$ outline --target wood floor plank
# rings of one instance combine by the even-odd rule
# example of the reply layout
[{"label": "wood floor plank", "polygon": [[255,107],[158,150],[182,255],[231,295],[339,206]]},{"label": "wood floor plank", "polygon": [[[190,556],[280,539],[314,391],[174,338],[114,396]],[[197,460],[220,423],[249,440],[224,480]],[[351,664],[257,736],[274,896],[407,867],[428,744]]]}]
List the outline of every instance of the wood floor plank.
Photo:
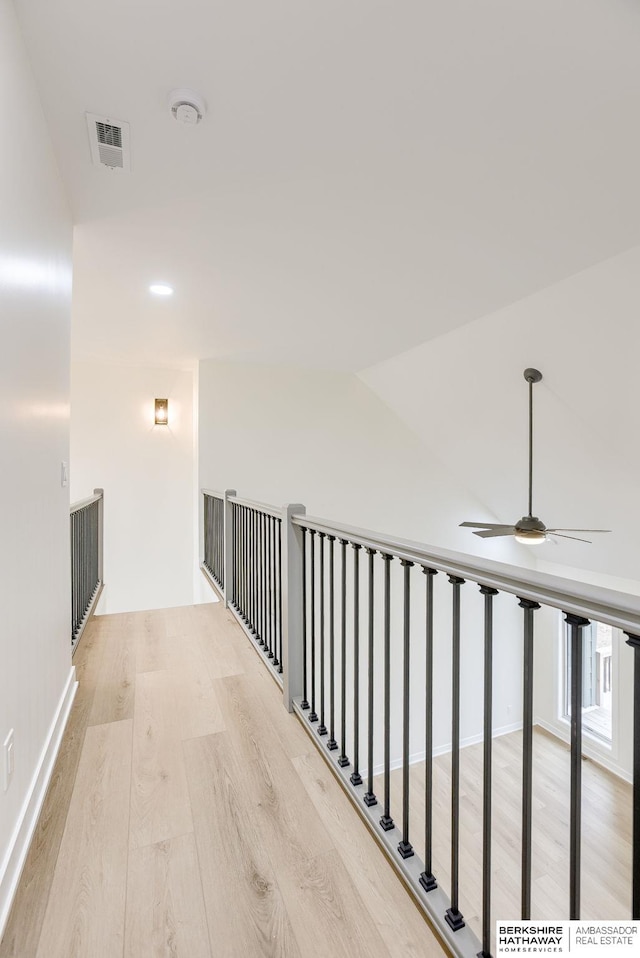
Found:
[{"label": "wood floor plank", "polygon": [[167,634],[167,624],[163,609],[136,614],[131,617],[130,634],[133,640],[135,659],[135,673],[172,669],[174,658],[172,645]]},{"label": "wood floor plank", "polygon": [[[630,915],[631,861],[631,787],[589,760],[583,760],[581,913],[586,919],[603,920],[622,919]],[[569,798],[570,758],[568,746],[537,727],[534,732],[532,871],[532,917],[548,920],[569,918]],[[522,736],[518,731],[493,740],[493,771],[492,913],[496,919],[514,919],[520,915]],[[460,771],[460,908],[470,928],[480,936],[482,839],[480,802],[482,793],[482,744],[462,749]],[[433,869],[442,887],[448,890],[450,878],[450,807],[451,767],[450,754],[434,759],[434,800]],[[424,764],[420,762],[410,768],[410,805],[411,839],[421,854],[423,843]],[[401,769],[392,771],[390,784],[392,816],[396,818],[401,805]],[[375,791],[382,793],[383,776],[375,777]]]},{"label": "wood floor plank", "polygon": [[76,778],[76,783],[56,864],[36,958],[111,958],[122,953],[124,934],[125,900],[125,878],[127,863],[128,811],[130,784],[132,721],[126,720],[87,728]]},{"label": "wood floor plank", "polygon": [[99,725],[109,722],[133,718],[135,667],[135,659],[127,628],[127,619],[124,619],[115,626],[108,621],[109,617],[100,617],[108,620],[100,625],[104,632],[102,637],[101,680],[96,689],[90,715],[88,721],[88,725]]},{"label": "wood floor plank", "polygon": [[229,610],[224,608],[223,603],[216,603],[209,607],[207,616],[194,617],[194,621],[199,622],[198,632],[205,663],[211,679],[243,674],[254,666],[246,665],[252,661],[245,655],[252,650],[248,646],[248,641]]},{"label": "wood floor plank", "polygon": [[138,673],[135,684],[136,700],[133,734],[130,843],[132,849],[156,843],[192,831],[193,826],[183,758],[180,746],[181,736],[176,721],[177,713],[175,687],[172,674],[168,671]]},{"label": "wood floor plank", "polygon": [[[311,858],[304,859],[278,871],[281,890],[292,927],[297,936],[308,942],[315,942],[314,958],[369,958],[374,954],[385,954],[386,948],[368,910],[351,881],[336,849]],[[391,951],[394,958],[401,958],[401,951]]]},{"label": "wood floor plank", "polygon": [[127,895],[124,958],[210,958],[211,952],[196,850],[193,834],[188,834],[159,843],[130,851],[127,882]]},{"label": "wood floor plank", "polygon": [[241,767],[235,755],[227,732],[189,740],[183,746],[187,770],[203,889],[214,954],[232,958],[245,958],[252,955],[268,958],[303,958],[291,926],[276,877],[252,821],[244,812],[238,782],[241,777]]},{"label": "wood floor plank", "polygon": [[365,826],[345,795],[334,787],[331,773],[322,759],[315,751],[311,751],[292,760],[309,798],[330,834],[353,883],[370,914],[371,918],[390,955],[406,956],[406,958],[427,958],[442,955],[442,948],[400,883],[391,872],[389,864],[371,838]]}]

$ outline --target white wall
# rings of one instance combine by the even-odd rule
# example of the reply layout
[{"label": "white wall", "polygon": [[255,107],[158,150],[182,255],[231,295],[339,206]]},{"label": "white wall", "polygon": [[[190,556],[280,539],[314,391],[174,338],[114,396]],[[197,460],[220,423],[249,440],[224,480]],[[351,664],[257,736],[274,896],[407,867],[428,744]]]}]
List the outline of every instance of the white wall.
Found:
[{"label": "white wall", "polygon": [[[200,486],[217,490],[234,487],[240,496],[277,504],[304,502],[309,514],[441,546],[469,551],[478,543],[457,527],[462,518],[482,513],[482,505],[428,450],[423,442],[354,375],[209,361],[200,363],[199,442]],[[495,728],[513,725],[521,718],[521,682],[508,681],[511,675],[521,675],[521,644],[511,638],[520,626],[521,612],[506,596],[495,614],[502,627],[496,642]],[[477,587],[466,585],[464,603],[462,698],[462,737],[472,739],[481,731],[482,621],[470,613],[474,607],[482,611]],[[445,576],[437,576],[435,746],[443,749],[451,739],[450,700],[451,598]],[[414,569],[413,632],[414,729],[422,729],[423,604],[424,579]],[[393,682],[396,697],[399,689],[402,604],[394,599],[393,619],[394,649]],[[507,561],[521,550],[512,543],[491,543],[492,557]],[[400,597],[399,564],[394,563],[394,595]],[[381,639],[381,609],[377,607],[376,641]],[[410,749],[414,755],[422,748],[419,731]],[[399,752],[399,728],[394,731],[394,756]],[[381,596],[381,568],[377,569],[376,595]]]},{"label": "white wall", "polygon": [[[482,543],[457,527],[461,520],[487,510],[469,490],[469,475],[464,469],[456,476],[428,448],[416,431],[406,425],[379,397],[353,374],[287,367],[207,361],[200,363],[199,485],[236,488],[239,494],[273,503],[303,501],[309,513],[453,549],[490,552],[492,559],[527,562],[529,553],[512,543],[496,542]],[[424,406],[417,416],[429,417],[432,412]]]},{"label": "white wall", "polygon": [[[98,609],[99,614],[192,604],[195,557],[193,513],[194,489],[193,372],[185,370],[93,363],[73,363],[71,398],[71,486],[72,502],[91,494],[95,487],[105,488],[105,544],[104,567],[105,587]],[[155,397],[169,398],[170,426],[155,426],[153,407]]]},{"label": "white wall", "polygon": [[70,650],[69,489],[61,487],[61,462],[68,459],[69,413],[69,350],[72,224],[46,131],[46,126],[11,2],[0,0],[0,111],[5,131],[0,158],[0,305],[2,344],[0,351],[0,429],[3,465],[0,471],[0,606],[3,615],[0,636],[0,744],[12,727],[15,732],[15,774],[6,793],[0,788],[0,934],[2,929],[44,783],[56,738],[49,735],[65,691],[73,691]]},{"label": "white wall", "polygon": [[485,516],[498,514],[502,521],[513,522],[527,510],[527,386],[521,374],[527,365],[540,368],[544,380],[535,387],[535,448],[534,511],[549,526],[613,529],[590,545],[562,540],[542,545],[535,551],[535,559],[620,578],[640,580],[640,558],[635,544],[640,536],[640,513],[637,508],[637,477],[640,471],[640,445],[635,441],[640,423],[636,391],[637,359],[640,349],[640,283],[640,246],[475,322],[360,373],[363,379],[456,475],[465,476],[469,489],[486,504]]},{"label": "white wall", "polygon": [[[640,284],[640,246],[628,251],[489,316],[362,372],[361,377],[456,475],[466,475],[468,486],[486,506],[477,517],[513,522],[527,510],[527,387],[522,375],[525,366],[537,366],[543,373],[543,381],[535,386],[535,449],[534,510],[547,525],[613,529],[612,534],[591,536],[593,545],[561,540],[538,547],[531,554],[539,570],[633,594],[640,594],[640,561],[636,545],[640,534],[640,514],[637,503],[640,445],[635,441],[640,423],[636,393],[637,359],[640,349]],[[559,690],[561,682],[561,635],[558,614],[546,609],[536,615],[536,717],[541,723],[566,739],[569,727],[559,716]],[[622,642],[619,648],[613,749],[587,742],[586,751],[625,776],[631,771],[631,652]],[[422,414],[425,408],[435,411],[429,420]]]}]

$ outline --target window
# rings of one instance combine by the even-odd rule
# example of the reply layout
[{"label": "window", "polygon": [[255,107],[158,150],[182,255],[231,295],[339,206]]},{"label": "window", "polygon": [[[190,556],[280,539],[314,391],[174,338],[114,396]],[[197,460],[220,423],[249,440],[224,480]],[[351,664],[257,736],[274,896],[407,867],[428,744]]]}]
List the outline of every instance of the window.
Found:
[{"label": "window", "polygon": [[[613,671],[612,664],[614,645],[614,631],[612,627],[598,622],[593,622],[582,630],[583,640],[583,694],[582,707],[583,729],[597,738],[609,744],[612,742]],[[571,719],[571,644],[569,640],[569,628],[565,623],[564,632],[565,663],[564,702],[564,718]]]}]

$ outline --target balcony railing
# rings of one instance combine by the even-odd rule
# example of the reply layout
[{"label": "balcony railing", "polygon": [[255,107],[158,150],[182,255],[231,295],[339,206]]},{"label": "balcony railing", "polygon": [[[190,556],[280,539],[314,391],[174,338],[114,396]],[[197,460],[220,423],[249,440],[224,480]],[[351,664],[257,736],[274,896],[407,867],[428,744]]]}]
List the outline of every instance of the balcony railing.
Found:
[{"label": "balcony railing", "polygon": [[[218,524],[218,553],[224,556],[224,599],[283,689],[285,707],[296,713],[395,868],[453,955],[490,957],[492,921],[516,915],[495,915],[492,906],[493,793],[492,780],[495,647],[494,609],[509,617],[508,638],[521,645],[522,751],[519,872],[508,879],[520,888],[519,918],[532,918],[533,702],[536,619],[542,606],[563,612],[571,648],[571,717],[568,880],[569,918],[581,918],[582,735],[583,629],[594,620],[622,630],[634,652],[634,701],[633,850],[630,916],[640,919],[640,599],[628,595],[306,516],[302,505],[277,508],[239,499],[229,490],[224,495],[204,492],[204,500],[212,496],[222,503],[223,521]],[[482,708],[483,769],[477,802],[482,818],[482,854],[473,886],[482,889],[480,939],[471,930],[461,907],[460,831],[461,683],[464,638],[471,649]],[[434,719],[444,722],[434,675],[434,648],[449,654],[447,716],[450,733],[450,802],[446,823],[434,802]],[[446,825],[450,838],[446,875],[437,874],[433,852],[434,838]],[[394,808],[391,784],[393,769],[401,770],[400,796]],[[425,771],[412,783],[412,768],[417,755]],[[419,829],[415,824],[416,789],[420,795]]]},{"label": "balcony railing", "polygon": [[71,565],[72,632],[71,639],[74,650],[96,606],[103,586],[103,515],[104,493],[103,489],[96,489],[93,496],[77,502],[70,506]]}]

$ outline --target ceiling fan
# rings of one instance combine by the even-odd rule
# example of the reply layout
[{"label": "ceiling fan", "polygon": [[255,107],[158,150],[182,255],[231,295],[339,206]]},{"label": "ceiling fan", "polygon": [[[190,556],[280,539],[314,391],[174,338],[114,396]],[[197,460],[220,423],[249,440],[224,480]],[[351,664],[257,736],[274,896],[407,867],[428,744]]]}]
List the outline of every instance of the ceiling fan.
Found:
[{"label": "ceiling fan", "polygon": [[532,514],[533,443],[533,385],[542,380],[542,375],[539,370],[527,367],[524,371],[524,377],[529,385],[529,483],[528,514],[520,519],[513,525],[475,522],[462,522],[459,526],[472,528],[476,530],[474,534],[483,538],[514,536],[517,541],[524,544],[542,544],[550,535],[588,543],[592,541],[575,536],[564,534],[569,532],[604,533],[612,530],[590,529],[566,529],[558,528],[548,529],[540,519]]}]

